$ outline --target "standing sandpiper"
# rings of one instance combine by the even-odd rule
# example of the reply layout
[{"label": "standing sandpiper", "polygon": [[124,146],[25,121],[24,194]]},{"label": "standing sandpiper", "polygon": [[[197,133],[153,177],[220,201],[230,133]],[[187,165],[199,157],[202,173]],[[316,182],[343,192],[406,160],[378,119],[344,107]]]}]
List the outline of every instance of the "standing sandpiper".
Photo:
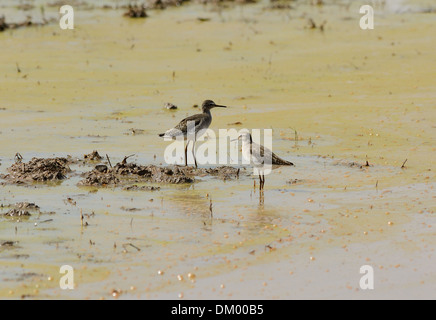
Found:
[{"label": "standing sandpiper", "polygon": [[[183,136],[185,140],[189,140],[188,141],[185,148],[185,166],[187,166],[187,150],[189,143],[189,141],[193,140],[193,153],[195,166],[197,169],[197,164],[195,156],[195,143],[197,139],[197,134],[202,130],[206,130],[210,125],[212,120],[212,116],[210,110],[215,107],[219,107],[226,108],[226,106],[219,105],[215,104],[212,100],[205,100],[202,105],[202,109],[203,113],[190,116],[186,118],[179,122],[175,127],[168,130],[165,133],[159,134],[160,137],[176,139],[179,136]],[[192,129],[195,132],[191,132]]]},{"label": "standing sandpiper", "polygon": [[295,165],[291,162],[287,161],[280,158],[267,148],[263,146],[253,142],[252,137],[250,133],[246,132],[247,133],[242,133],[239,137],[242,141],[242,154],[245,160],[250,161],[253,165],[258,171],[259,176],[260,184],[259,188],[262,190],[264,186],[265,178],[263,170],[266,164],[267,165],[283,166],[284,165],[291,166]]}]

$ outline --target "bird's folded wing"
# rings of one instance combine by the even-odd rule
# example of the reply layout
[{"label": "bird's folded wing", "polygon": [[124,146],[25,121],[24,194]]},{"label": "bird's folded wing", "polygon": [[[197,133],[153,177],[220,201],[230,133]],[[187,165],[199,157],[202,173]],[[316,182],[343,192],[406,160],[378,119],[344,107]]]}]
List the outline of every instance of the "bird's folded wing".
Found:
[{"label": "bird's folded wing", "polygon": [[[186,133],[188,129],[188,123],[190,122],[194,122],[194,126],[196,127],[200,125],[204,118],[202,114],[198,114],[186,118],[181,121],[174,129],[180,130],[181,132]],[[191,126],[193,125],[191,124],[190,124]],[[191,128],[194,129],[194,128],[195,127]]]}]

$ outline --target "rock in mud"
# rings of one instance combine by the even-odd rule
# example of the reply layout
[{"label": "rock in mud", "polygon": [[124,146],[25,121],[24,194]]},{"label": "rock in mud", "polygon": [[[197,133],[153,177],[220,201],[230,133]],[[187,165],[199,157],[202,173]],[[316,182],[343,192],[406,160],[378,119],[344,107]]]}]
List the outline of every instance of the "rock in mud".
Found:
[{"label": "rock in mud", "polygon": [[107,173],[109,169],[108,168],[106,165],[98,165],[95,167],[95,171],[96,170],[101,173]]},{"label": "rock in mud", "polygon": [[7,169],[9,173],[2,178],[11,183],[20,184],[24,184],[34,182],[42,182],[59,181],[65,179],[67,173],[72,172],[68,165],[69,161],[65,158],[52,158],[46,159],[34,158],[28,163],[17,162]]}]

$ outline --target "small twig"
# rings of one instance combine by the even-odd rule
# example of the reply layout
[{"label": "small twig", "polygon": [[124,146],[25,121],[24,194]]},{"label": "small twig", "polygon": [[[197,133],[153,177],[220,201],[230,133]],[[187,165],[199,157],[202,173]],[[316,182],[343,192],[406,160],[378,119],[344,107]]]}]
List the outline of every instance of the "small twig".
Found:
[{"label": "small twig", "polygon": [[83,217],[82,208],[80,211],[81,226],[82,227],[83,227],[84,215]]},{"label": "small twig", "polygon": [[310,17],[308,21],[309,25],[309,28],[312,29],[316,29],[317,27],[313,19],[311,18]]},{"label": "small twig", "polygon": [[405,167],[405,165],[408,160],[407,158],[403,163],[401,167],[401,169],[404,169]]},{"label": "small twig", "polygon": [[292,128],[289,129],[292,129],[294,132],[294,137],[295,147],[298,147],[298,134],[296,129]]},{"label": "small twig", "polygon": [[210,209],[210,216],[212,220],[213,217],[213,209],[212,198],[210,201],[209,211]]},{"label": "small twig", "polygon": [[17,62],[16,63],[17,73],[21,73],[21,70]]},{"label": "small twig", "polygon": [[53,221],[53,219],[49,219],[47,220],[46,220],[39,222],[39,224],[51,222]]},{"label": "small twig", "polygon": [[113,169],[113,167],[110,160],[108,155],[106,153],[106,157],[111,168]]},{"label": "small twig", "polygon": [[141,251],[141,249],[131,243],[127,243],[122,245],[125,250],[127,251],[127,248],[125,247],[130,246],[134,248],[138,251]]}]

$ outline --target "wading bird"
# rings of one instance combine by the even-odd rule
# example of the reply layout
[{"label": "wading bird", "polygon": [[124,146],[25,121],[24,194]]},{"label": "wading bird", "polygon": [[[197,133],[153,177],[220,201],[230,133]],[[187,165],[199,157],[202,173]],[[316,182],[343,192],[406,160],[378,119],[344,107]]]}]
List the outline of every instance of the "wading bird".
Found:
[{"label": "wading bird", "polygon": [[246,132],[241,134],[237,139],[241,138],[242,142],[242,154],[245,160],[250,162],[258,171],[260,185],[259,188],[263,190],[265,181],[264,170],[265,166],[285,166],[283,165],[291,166],[295,165],[291,162],[287,161],[280,158],[270,150],[267,148],[254,142],[250,133]]},{"label": "wading bird", "polygon": [[198,137],[197,134],[202,130],[206,130],[210,125],[212,121],[212,116],[210,110],[216,107],[226,108],[226,106],[219,105],[215,104],[212,100],[205,100],[202,105],[202,113],[193,115],[186,118],[180,121],[175,127],[168,130],[164,133],[159,134],[160,137],[167,138],[175,139],[182,135],[187,142],[185,148],[185,166],[187,166],[187,149],[190,141],[193,141],[193,154],[195,166],[197,169],[197,164],[195,156],[195,143]]}]

